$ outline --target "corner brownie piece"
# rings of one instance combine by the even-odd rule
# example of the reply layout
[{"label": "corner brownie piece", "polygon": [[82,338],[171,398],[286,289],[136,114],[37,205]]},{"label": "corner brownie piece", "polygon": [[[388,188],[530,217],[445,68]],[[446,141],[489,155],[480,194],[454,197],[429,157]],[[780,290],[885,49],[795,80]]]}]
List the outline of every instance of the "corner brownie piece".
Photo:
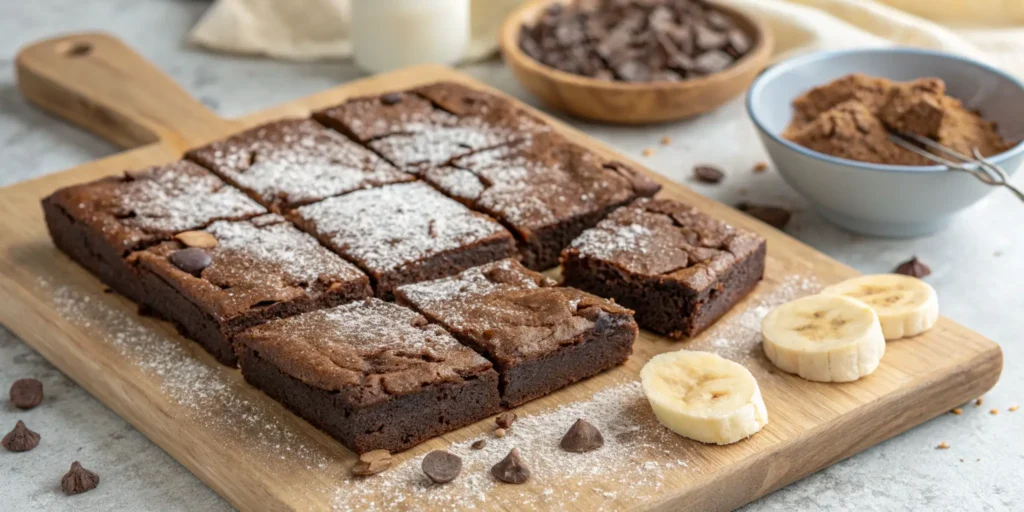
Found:
[{"label": "corner brownie piece", "polygon": [[356,98],[339,105],[314,114],[314,118],[366,145],[403,170],[416,173],[423,169],[443,164],[462,155],[522,140],[535,133],[543,133],[550,129],[547,125],[506,100],[453,83],[439,83],[417,89],[371,97]]},{"label": "corner brownie piece", "polygon": [[[243,329],[273,319],[372,296],[368,278],[355,267],[319,244],[313,237],[299,230],[279,215],[270,214],[244,221],[217,221],[203,230],[217,245],[211,249],[190,248],[179,240],[168,241],[132,254],[128,259],[138,271],[144,292],[142,302],[158,315],[175,323],[183,334],[199,343],[222,363],[232,366],[238,363],[230,341],[231,336]],[[208,265],[200,269],[175,264],[182,250],[199,251],[209,256]]]},{"label": "corner brownie piece", "polygon": [[214,172],[272,210],[277,212],[360,189],[414,180],[413,176],[398,170],[371,151],[310,119],[286,119],[267,124],[188,152],[186,157]]},{"label": "corner brownie piece", "polygon": [[564,283],[607,297],[636,310],[636,318],[641,327],[675,338],[692,337],[709,326],[749,292],[764,275],[766,243],[762,237],[712,218],[691,206],[671,200],[639,199],[630,205],[617,210],[595,227],[585,231],[564,252],[562,258]]},{"label": "corner brownie piece", "polygon": [[415,309],[432,321],[442,325],[460,341],[490,359],[500,374],[503,403],[511,407],[548,394],[567,385],[624,363],[631,353],[638,329],[630,311],[612,302],[573,288],[555,287],[553,281],[538,273],[528,270],[514,260],[505,260],[470,269],[450,278],[402,286],[395,292],[399,302]]},{"label": "corner brownie piece", "polygon": [[55,245],[113,289],[138,302],[141,296],[134,274],[123,259],[131,252],[168,239],[179,232],[200,229],[218,220],[237,220],[250,218],[267,213],[264,208],[205,169],[187,160],[171,163],[60,189],[44,199],[42,204],[48,228]]},{"label": "corner brownie piece", "polygon": [[379,448],[396,453],[428,439],[487,417],[500,409],[497,374],[487,360],[460,344],[439,326],[429,324],[421,315],[400,306],[374,298],[270,322],[250,329],[236,336],[242,374],[246,380],[359,454]]},{"label": "corner brownie piece", "polygon": [[555,133],[537,135],[520,143],[474,153],[454,160],[448,165],[428,169],[423,174],[424,179],[446,194],[477,210],[493,216],[509,228],[516,236],[524,263],[528,268],[541,270],[557,266],[561,251],[585,229],[593,226],[613,209],[628,203],[638,197],[650,197],[661,188],[652,180],[621,163],[605,159]]},{"label": "corner brownie piece", "polygon": [[497,222],[485,215],[471,211],[463,205],[446,197],[424,182],[413,182],[357,191],[298,208],[290,216],[301,228],[317,237],[322,243],[358,266],[370,275],[378,297],[391,298],[393,289],[399,285],[452,275],[467,268],[518,254],[512,235]]}]

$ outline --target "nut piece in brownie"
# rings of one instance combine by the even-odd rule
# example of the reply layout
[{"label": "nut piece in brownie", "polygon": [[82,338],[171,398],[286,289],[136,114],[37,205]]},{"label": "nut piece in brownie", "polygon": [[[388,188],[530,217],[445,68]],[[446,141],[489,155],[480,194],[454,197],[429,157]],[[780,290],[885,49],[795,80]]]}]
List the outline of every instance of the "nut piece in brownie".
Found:
[{"label": "nut piece in brownie", "polygon": [[448,195],[499,220],[516,235],[524,263],[528,268],[540,270],[556,266],[561,251],[585,229],[593,226],[613,209],[628,203],[637,197],[653,195],[660,187],[648,178],[623,164],[605,159],[555,133],[537,135],[520,143],[478,152],[456,159],[448,165],[431,168],[423,172],[423,178]]},{"label": "nut piece in brownie", "polygon": [[691,206],[671,200],[640,199],[617,210],[595,227],[585,231],[564,251],[562,256],[564,285],[577,287],[616,301],[635,310],[638,323],[643,328],[675,338],[691,337],[708,327],[750,291],[763,276],[766,244],[762,237],[712,218]]},{"label": "nut piece in brownie", "polygon": [[428,323],[424,317],[404,307],[373,298],[324,310],[320,310],[266,323],[240,333],[235,339],[239,352],[241,370],[245,379],[311,423],[358,453],[379,449],[395,452],[494,414],[500,409],[497,374],[486,359],[460,344],[439,326]]},{"label": "nut piece in brownie", "polygon": [[251,218],[267,212],[263,207],[210,172],[191,162],[181,161],[151,168],[60,189],[42,201],[47,227],[56,246],[115,290],[137,302],[140,298],[136,279],[124,259],[130,252],[166,240],[183,231],[200,229],[218,220],[237,220]]},{"label": "nut piece in brownie", "polygon": [[198,342],[224,364],[235,366],[236,359],[230,340],[232,335],[245,328],[276,318],[336,305],[372,295],[368,277],[352,265],[322,246],[311,236],[299,230],[279,215],[269,214],[246,221],[217,221],[203,230],[183,233],[173,240],[134,253],[128,258],[138,271],[144,292],[142,302],[160,316],[174,322],[182,333]]},{"label": "nut piece in brownie", "polygon": [[495,147],[522,140],[535,133],[542,133],[550,130],[547,125],[504,99],[452,83],[440,83],[403,92],[390,93],[378,96],[358,98],[314,114],[317,120],[365,144],[402,169],[411,172],[443,164],[454,158],[483,149]]},{"label": "nut piece in brownie", "polygon": [[414,308],[430,320],[443,326],[463,343],[484,355],[493,362],[501,377],[502,401],[508,406],[515,406],[550,393],[572,383],[624,363],[631,353],[638,329],[630,311],[612,302],[573,288],[556,287],[551,279],[525,268],[514,260],[503,260],[471,269],[452,277],[400,287],[396,292],[399,302]]},{"label": "nut piece in brownie", "polygon": [[269,208],[278,212],[294,207],[360,189],[413,180],[413,176],[398,170],[371,151],[310,119],[287,119],[270,123],[188,152],[186,156],[240,188]]},{"label": "nut piece in brownie", "polygon": [[296,223],[331,249],[359,266],[370,275],[378,298],[390,298],[395,287],[403,284],[444,277],[483,263],[518,255],[512,235],[496,221],[444,196],[426,183],[413,182],[357,191],[298,208],[290,215]]}]

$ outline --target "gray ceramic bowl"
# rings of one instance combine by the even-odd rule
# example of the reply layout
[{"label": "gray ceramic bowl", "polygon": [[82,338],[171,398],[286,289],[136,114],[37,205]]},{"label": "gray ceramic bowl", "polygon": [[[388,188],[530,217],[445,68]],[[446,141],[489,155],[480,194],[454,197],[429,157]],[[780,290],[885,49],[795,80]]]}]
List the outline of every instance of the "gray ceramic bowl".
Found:
[{"label": "gray ceramic bowl", "polygon": [[[787,183],[803,195],[828,219],[854,232],[878,236],[905,237],[927,234],[945,227],[956,213],[973,204],[989,193],[1010,193],[1000,187],[986,186],[965,173],[950,172],[939,166],[918,167],[871,164],[833,157],[804,148],[780,137],[792,116],[791,102],[808,89],[855,72],[902,81],[932,76],[945,80],[948,94],[959,99],[968,107],[979,109],[984,118],[997,122],[1001,133],[1009,140],[1021,140],[1024,136],[1024,84],[1009,75],[990,66],[946,53],[908,48],[883,48],[810,53],[781,62],[766,70],[752,85],[747,95],[747,109],[773,162]],[[990,159],[1012,175],[1024,162],[1024,141]]]}]

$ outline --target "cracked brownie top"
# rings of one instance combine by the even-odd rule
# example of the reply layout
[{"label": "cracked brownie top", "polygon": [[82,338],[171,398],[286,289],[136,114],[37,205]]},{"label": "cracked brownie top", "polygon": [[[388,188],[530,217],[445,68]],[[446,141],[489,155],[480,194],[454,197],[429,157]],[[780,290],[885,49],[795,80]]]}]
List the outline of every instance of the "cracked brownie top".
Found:
[{"label": "cracked brownie top", "polygon": [[279,211],[360,189],[393,183],[414,180],[413,176],[398,170],[371,151],[312,120],[306,119],[288,119],[270,123],[190,151],[187,156],[236,184],[267,205]]},{"label": "cracked brownie top", "polygon": [[618,267],[626,272],[651,277],[662,277],[676,280],[695,290],[701,290],[715,282],[718,274],[730,268],[736,261],[756,251],[764,242],[763,238],[753,233],[736,228],[702,213],[690,205],[667,199],[638,199],[629,205],[618,209],[595,227],[584,231],[567,249],[584,258],[593,258]]},{"label": "cracked brownie top", "polygon": [[519,362],[542,357],[562,347],[584,341],[584,334],[595,329],[604,329],[633,323],[632,312],[612,302],[573,288],[556,287],[554,281],[539,273],[528,270],[515,260],[503,260],[470,269],[448,278],[402,286],[395,292],[398,300],[413,307],[430,319],[442,325],[457,337],[502,366],[513,366]]},{"label": "cracked brownie top", "polygon": [[[314,238],[296,228],[279,215],[269,214],[246,221],[219,221],[207,226],[197,245],[195,232],[178,235],[179,240],[165,242],[133,254],[130,258],[138,265],[154,273],[204,311],[221,321],[230,323],[253,310],[291,309],[289,303],[298,302],[312,303],[331,293],[351,300],[371,296],[368,278],[354,266],[320,245]],[[191,245],[210,257],[201,268],[180,268],[175,262],[175,254]]]},{"label": "cracked brownie top", "polygon": [[126,253],[170,238],[175,234],[184,231],[200,229],[218,220],[237,220],[250,218],[267,212],[263,207],[200,166],[186,160],[136,171],[127,171],[122,175],[60,189],[49,198],[77,222],[85,224],[102,233],[109,243]]},{"label": "cracked brownie top", "polygon": [[427,385],[461,381],[491,370],[492,364],[476,353],[460,344],[442,328],[428,323],[424,317],[406,308],[376,299],[368,299],[332,308],[311,312],[257,326],[238,335],[235,341],[253,349],[283,372],[317,388],[340,392],[341,397],[350,404],[361,406],[384,400],[390,396],[414,393]]}]

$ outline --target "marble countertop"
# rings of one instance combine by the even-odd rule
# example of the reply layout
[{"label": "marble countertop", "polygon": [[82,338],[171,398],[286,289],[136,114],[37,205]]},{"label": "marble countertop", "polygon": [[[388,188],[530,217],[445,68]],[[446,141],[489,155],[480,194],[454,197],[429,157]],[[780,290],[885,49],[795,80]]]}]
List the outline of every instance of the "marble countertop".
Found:
[{"label": "marble countertop", "polygon": [[[705,195],[730,204],[745,200],[785,206],[796,212],[786,232],[863,272],[885,272],[914,254],[933,267],[928,281],[939,291],[944,314],[1003,344],[1005,367],[1000,383],[985,398],[984,406],[966,405],[962,416],[945,415],[748,505],[748,510],[1011,510],[1024,501],[1024,411],[1008,412],[1007,407],[1024,402],[1024,290],[1024,208],[1007,193],[999,191],[972,208],[941,234],[910,240],[871,239],[852,235],[831,225],[813,211],[772,171],[756,174],[751,169],[766,158],[738,100],[715,112],[689,122],[636,128],[595,125],[569,119],[572,124]],[[300,97],[361,76],[348,62],[286,63],[209,54],[184,45],[182,37],[210,3],[196,0],[39,0],[0,2],[0,187],[115,153],[116,147],[28,105],[14,84],[14,56],[19,46],[64,32],[101,29],[113,32],[172,76],[201,101],[224,116],[234,116]],[[230,510],[230,506],[178,463],[0,325],[0,389],[5,390],[19,377],[35,377],[45,382],[47,404],[27,412],[15,409],[5,399],[0,406],[0,430],[7,431],[20,418],[43,435],[42,445],[29,456],[0,452],[0,502],[5,510]],[[102,476],[100,488],[70,499],[59,492],[59,479],[75,459]],[[535,103],[498,61],[466,67],[469,74],[527,101]],[[694,163],[713,163],[728,172],[724,183],[704,186],[687,180]],[[644,148],[654,148],[653,156],[641,157]],[[665,135],[673,141],[666,147],[658,143]],[[935,448],[941,441],[949,444],[947,451]],[[1024,186],[1024,172],[1014,182]]]}]

